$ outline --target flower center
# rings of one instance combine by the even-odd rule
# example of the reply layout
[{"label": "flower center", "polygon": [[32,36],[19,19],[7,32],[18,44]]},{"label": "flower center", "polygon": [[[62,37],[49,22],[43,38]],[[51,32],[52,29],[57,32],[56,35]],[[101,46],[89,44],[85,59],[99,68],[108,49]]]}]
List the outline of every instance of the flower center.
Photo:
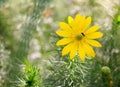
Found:
[{"label": "flower center", "polygon": [[84,33],[80,33],[82,34],[78,34],[76,37],[77,40],[81,40],[83,37],[84,35],[85,37]]}]

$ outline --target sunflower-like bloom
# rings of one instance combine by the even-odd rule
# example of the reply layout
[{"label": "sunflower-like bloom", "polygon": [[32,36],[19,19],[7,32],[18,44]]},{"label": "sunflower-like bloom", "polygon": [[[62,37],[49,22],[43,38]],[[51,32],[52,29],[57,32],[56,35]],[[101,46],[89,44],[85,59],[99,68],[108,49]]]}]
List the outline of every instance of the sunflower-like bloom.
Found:
[{"label": "sunflower-like bloom", "polygon": [[97,41],[94,39],[100,38],[104,35],[102,33],[97,31],[100,27],[97,25],[95,25],[91,27],[88,26],[91,24],[91,17],[86,17],[79,14],[77,14],[74,19],[70,16],[68,16],[68,23],[62,22],[59,23],[60,27],[60,29],[56,31],[56,34],[62,37],[64,37],[56,43],[57,46],[64,45],[66,46],[62,49],[62,54],[63,56],[67,54],[70,54],[70,59],[72,59],[78,54],[81,60],[84,60],[85,58],[85,56],[87,56],[91,58],[91,57],[95,57],[95,53],[92,47],[92,46],[97,47],[101,47],[101,44]]}]

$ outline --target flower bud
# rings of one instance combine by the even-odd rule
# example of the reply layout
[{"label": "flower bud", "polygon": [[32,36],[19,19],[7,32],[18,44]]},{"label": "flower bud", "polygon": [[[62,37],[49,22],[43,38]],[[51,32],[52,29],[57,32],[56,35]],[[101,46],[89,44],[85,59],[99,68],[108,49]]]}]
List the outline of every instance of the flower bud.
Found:
[{"label": "flower bud", "polygon": [[101,68],[102,75],[103,74],[110,74],[111,72],[110,68],[107,66],[105,66]]}]

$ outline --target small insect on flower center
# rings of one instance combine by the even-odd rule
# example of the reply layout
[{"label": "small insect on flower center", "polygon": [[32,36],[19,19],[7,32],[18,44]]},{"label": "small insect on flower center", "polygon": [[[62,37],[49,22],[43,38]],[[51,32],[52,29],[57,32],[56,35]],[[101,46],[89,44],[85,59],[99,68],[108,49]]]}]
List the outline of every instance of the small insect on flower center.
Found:
[{"label": "small insect on flower center", "polygon": [[77,35],[76,38],[78,40],[80,40],[85,36],[84,33],[81,33]]}]

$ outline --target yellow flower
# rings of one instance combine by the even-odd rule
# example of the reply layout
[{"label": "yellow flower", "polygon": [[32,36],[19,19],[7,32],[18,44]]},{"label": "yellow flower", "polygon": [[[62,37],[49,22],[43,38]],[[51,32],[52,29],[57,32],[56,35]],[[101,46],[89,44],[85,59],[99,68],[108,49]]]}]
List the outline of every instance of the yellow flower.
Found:
[{"label": "yellow flower", "polygon": [[65,46],[62,51],[62,54],[63,56],[69,53],[70,55],[70,59],[73,59],[76,55],[77,53],[82,61],[83,60],[85,59],[85,56],[91,57],[95,57],[95,53],[92,47],[90,46],[101,47],[101,44],[97,41],[94,39],[100,38],[104,35],[102,33],[97,31],[99,28],[99,26],[97,25],[93,25],[95,26],[89,27],[89,26],[91,22],[91,17],[87,17],[86,19],[86,17],[79,14],[77,14],[74,20],[71,16],[68,16],[68,23],[62,22],[59,23],[60,27],[60,29],[56,31],[57,35],[62,36],[60,37],[64,37],[56,43],[57,46],[64,45],[65,45]]}]

